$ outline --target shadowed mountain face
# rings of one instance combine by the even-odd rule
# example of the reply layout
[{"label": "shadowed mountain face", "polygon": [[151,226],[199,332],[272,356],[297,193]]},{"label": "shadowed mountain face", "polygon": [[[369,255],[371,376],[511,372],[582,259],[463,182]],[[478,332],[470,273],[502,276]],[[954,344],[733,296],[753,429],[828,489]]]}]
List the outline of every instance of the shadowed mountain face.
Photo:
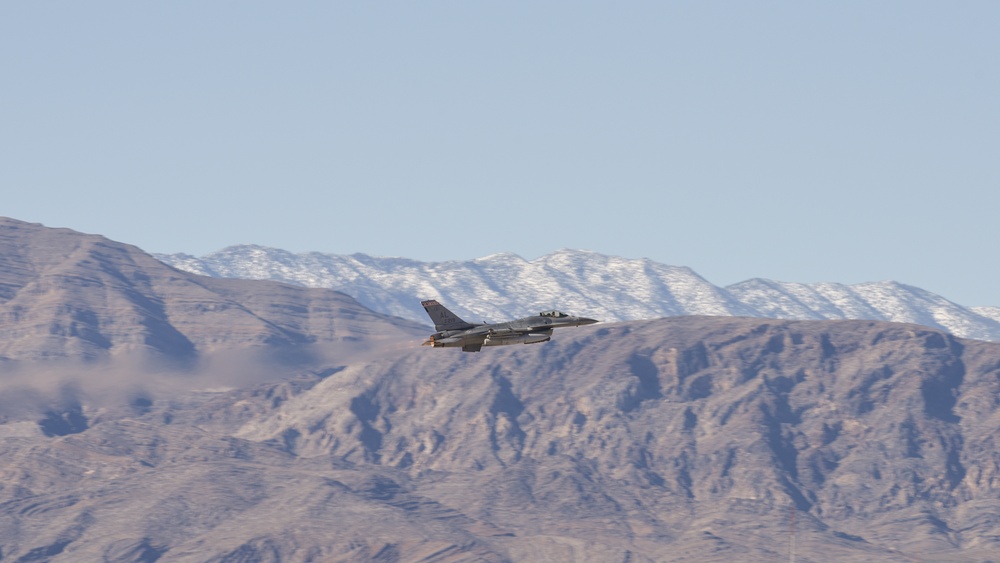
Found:
[{"label": "shadowed mountain face", "polygon": [[920,326],[856,321],[766,321],[758,319],[687,317],[569,329],[548,344],[497,348],[476,355],[424,348],[388,351],[375,360],[320,366],[253,389],[187,395],[127,409],[88,412],[90,425],[72,434],[45,437],[43,430],[19,421],[20,435],[0,440],[0,548],[10,560],[229,561],[787,561],[794,541],[795,561],[1000,561],[1000,456],[995,443],[1000,424],[1000,344],[961,340]]},{"label": "shadowed mountain face", "polygon": [[100,359],[123,354],[151,354],[170,359],[192,358],[202,352],[248,346],[294,346],[378,337],[417,337],[426,332],[418,323],[395,321],[362,307],[350,297],[330,290],[315,290],[281,284],[207,278],[183,272],[162,264],[137,248],[92,235],[0,218],[0,360]]}]

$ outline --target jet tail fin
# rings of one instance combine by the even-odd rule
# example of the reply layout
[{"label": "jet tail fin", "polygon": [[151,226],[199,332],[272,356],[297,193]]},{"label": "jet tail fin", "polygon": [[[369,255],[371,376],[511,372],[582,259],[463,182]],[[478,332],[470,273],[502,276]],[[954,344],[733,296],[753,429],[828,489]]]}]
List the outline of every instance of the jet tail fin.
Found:
[{"label": "jet tail fin", "polygon": [[426,300],[421,303],[428,315],[434,323],[436,331],[459,330],[473,328],[475,325],[465,322],[456,315],[435,300]]}]

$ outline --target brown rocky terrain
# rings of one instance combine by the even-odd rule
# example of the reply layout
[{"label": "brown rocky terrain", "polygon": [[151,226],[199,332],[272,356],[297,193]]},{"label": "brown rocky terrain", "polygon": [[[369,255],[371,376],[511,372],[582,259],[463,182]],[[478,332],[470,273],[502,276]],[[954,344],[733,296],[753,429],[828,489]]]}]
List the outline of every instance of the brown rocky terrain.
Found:
[{"label": "brown rocky terrain", "polygon": [[[344,304],[317,326],[352,327],[348,343],[316,330],[288,330],[316,338],[302,361],[266,364],[269,378],[229,373],[226,389],[189,384],[115,400],[89,393],[137,342],[166,356],[170,349],[131,338],[115,323],[92,324],[113,345],[88,349],[79,331],[33,341],[56,351],[42,356],[25,344],[10,346],[0,377],[21,377],[45,364],[37,359],[87,349],[106,359],[36,413],[19,401],[0,397],[0,561],[631,561],[1000,561],[1000,407],[1000,344],[959,339],[921,326],[862,321],[784,321],[723,317],[682,317],[564,329],[549,344],[489,348],[478,354],[418,347],[410,325]],[[266,327],[316,327],[300,307],[270,307],[267,291],[289,300],[297,288],[241,281],[243,292],[225,289],[234,318],[267,318]],[[225,323],[216,323],[215,340],[199,335],[197,317],[176,313],[176,295],[196,290],[148,282],[166,312],[160,317],[193,344],[196,353],[226,353]],[[121,276],[79,268],[77,296],[101,317],[98,294],[127,295]],[[306,350],[240,327],[229,333],[235,349]],[[29,251],[2,260],[49,273]],[[29,287],[38,276],[2,274],[10,287]],[[61,287],[51,273],[49,295]],[[21,322],[7,317],[0,330]]]},{"label": "brown rocky terrain", "polygon": [[291,347],[355,340],[360,337],[397,338],[418,338],[424,331],[421,325],[374,313],[342,293],[282,284],[211,278],[189,274],[163,264],[136,247],[65,229],[55,229],[0,217],[0,360],[98,360],[116,356],[140,354],[175,359],[193,357],[202,353],[245,346]]}]

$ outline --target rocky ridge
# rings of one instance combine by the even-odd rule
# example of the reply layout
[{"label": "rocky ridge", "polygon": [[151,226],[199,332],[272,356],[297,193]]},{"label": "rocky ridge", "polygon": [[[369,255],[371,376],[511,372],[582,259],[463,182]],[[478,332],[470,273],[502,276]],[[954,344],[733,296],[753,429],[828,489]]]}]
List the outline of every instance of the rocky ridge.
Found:
[{"label": "rocky ridge", "polygon": [[[966,340],[921,325],[849,320],[793,321],[727,316],[681,316],[562,329],[546,344],[492,348],[476,354],[418,346],[425,327],[369,311],[344,294],[269,282],[205,278],[175,270],[126,245],[71,231],[0,221],[0,324],[6,361],[0,362],[0,559],[15,561],[673,561],[890,561],[1000,561],[1000,453],[1000,343]],[[185,362],[193,357],[198,367],[160,373],[130,359],[136,351]],[[847,308],[834,287],[819,295],[793,288],[796,300]],[[159,377],[171,385],[121,392],[123,373],[131,383]],[[42,386],[52,365],[75,378],[49,389]],[[241,362],[204,362],[228,351]],[[257,362],[265,350],[283,361]]]},{"label": "rocky ridge", "polygon": [[963,340],[919,326],[858,321],[772,321],[742,318],[679,317],[572,329],[545,345],[503,347],[478,354],[423,348],[391,351],[369,361],[313,368],[252,389],[189,395],[122,411],[93,413],[90,428],[64,436],[0,438],[0,550],[13,560],[226,561],[733,561],[785,561],[794,545],[797,561],[988,561],[1000,557],[1000,459],[995,442],[1000,423],[1000,344]]},{"label": "rocky ridge", "polygon": [[1000,341],[1000,314],[995,307],[967,308],[922,289],[890,281],[849,285],[833,283],[800,284],[754,279],[723,287],[713,285],[689,268],[665,265],[646,259],[629,259],[576,250],[563,250],[529,261],[507,252],[473,260],[430,263],[400,258],[312,253],[296,254],[277,249],[243,244],[198,258],[182,254],[155,256],[180,269],[215,277],[278,280],[310,287],[325,287],[343,291],[374,310],[420,322],[427,319],[418,304],[421,299],[436,298],[472,322],[515,318],[554,308],[608,321],[638,320],[683,315],[718,315],[792,319],[860,319],[913,323],[938,328],[964,338]]},{"label": "rocky ridge", "polygon": [[189,358],[218,349],[245,346],[292,347],[349,340],[361,335],[378,334],[388,337],[415,338],[426,332],[423,326],[370,311],[343,293],[282,283],[203,277],[169,267],[133,246],[82,233],[0,218],[0,361],[103,359],[116,355],[143,354],[172,359]]}]

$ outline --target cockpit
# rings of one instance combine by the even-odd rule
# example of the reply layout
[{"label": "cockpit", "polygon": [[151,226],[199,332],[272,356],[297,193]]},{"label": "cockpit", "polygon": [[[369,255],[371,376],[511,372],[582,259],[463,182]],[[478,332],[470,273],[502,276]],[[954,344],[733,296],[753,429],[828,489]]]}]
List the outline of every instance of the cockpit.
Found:
[{"label": "cockpit", "polygon": [[569,316],[564,313],[554,310],[550,311],[540,312],[539,316],[543,317],[558,318],[564,318]]}]

